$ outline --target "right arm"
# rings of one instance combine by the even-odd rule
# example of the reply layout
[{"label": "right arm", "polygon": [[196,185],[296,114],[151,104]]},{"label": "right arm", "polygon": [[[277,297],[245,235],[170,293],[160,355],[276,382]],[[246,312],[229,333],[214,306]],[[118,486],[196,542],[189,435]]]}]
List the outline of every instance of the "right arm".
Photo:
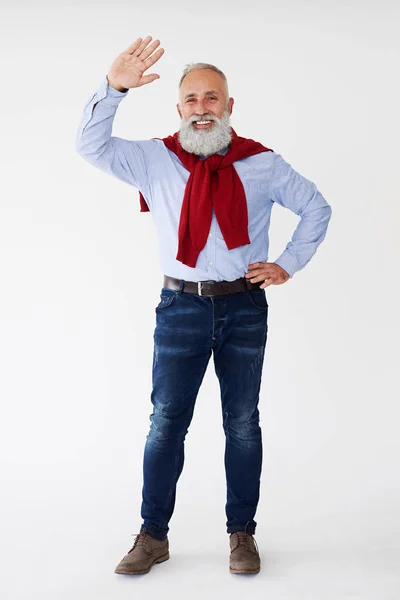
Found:
[{"label": "right arm", "polygon": [[143,41],[140,37],[124,52],[117,57],[112,64],[109,72],[96,92],[85,105],[83,115],[76,135],[75,144],[76,149],[80,156],[98,168],[138,188],[146,199],[148,183],[146,165],[148,153],[154,149],[157,142],[153,140],[146,140],[134,141],[111,136],[113,122],[117,108],[122,99],[126,97],[129,89],[139,87],[158,78],[158,74],[143,75],[143,72],[158,60],[164,51],[160,48],[154,55],[148,57],[158,45],[158,40],[146,48],[152,37],[148,36]]},{"label": "right arm", "polygon": [[120,92],[109,85],[106,75],[104,80],[95,93],[85,105],[82,118],[76,135],[75,144],[77,153],[87,161],[101,170],[108,173],[137,188],[146,196],[147,184],[146,156],[155,145],[154,140],[146,140],[134,141],[112,136],[112,127],[117,109],[122,99],[128,95],[128,91]]}]

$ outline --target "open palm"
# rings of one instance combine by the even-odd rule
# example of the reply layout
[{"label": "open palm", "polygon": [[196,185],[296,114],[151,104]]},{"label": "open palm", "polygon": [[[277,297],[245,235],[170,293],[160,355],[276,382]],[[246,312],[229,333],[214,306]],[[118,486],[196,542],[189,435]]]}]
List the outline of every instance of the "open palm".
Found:
[{"label": "open palm", "polygon": [[164,49],[160,48],[153,54],[154,51],[161,42],[157,39],[149,45],[152,37],[148,35],[145,39],[139,38],[115,59],[112,64],[107,75],[110,84],[115,84],[127,89],[140,87],[153,81],[159,78],[158,74],[152,74],[144,75],[144,72],[152,66],[164,54]]}]

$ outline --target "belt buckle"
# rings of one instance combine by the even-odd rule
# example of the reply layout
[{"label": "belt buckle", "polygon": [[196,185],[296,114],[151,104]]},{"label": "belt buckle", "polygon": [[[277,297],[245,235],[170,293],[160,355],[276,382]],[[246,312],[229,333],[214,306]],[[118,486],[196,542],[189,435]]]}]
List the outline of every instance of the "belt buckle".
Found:
[{"label": "belt buckle", "polygon": [[201,283],[203,282],[199,281],[198,282],[198,287],[197,285],[198,289],[198,295],[202,296],[200,295],[202,295],[201,292]]}]

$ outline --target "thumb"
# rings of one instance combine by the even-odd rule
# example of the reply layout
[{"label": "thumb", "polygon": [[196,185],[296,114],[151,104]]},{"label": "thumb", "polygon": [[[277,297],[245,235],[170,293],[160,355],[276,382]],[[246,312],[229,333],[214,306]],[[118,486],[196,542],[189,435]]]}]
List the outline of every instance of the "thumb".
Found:
[{"label": "thumb", "polygon": [[148,74],[150,75],[142,76],[142,78],[140,80],[138,87],[152,82],[161,77],[157,74]]}]

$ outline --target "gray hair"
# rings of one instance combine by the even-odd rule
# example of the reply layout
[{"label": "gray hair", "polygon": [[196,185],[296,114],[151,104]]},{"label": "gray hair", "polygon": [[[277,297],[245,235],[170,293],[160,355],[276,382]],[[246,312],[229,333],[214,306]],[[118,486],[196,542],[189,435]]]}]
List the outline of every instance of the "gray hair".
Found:
[{"label": "gray hair", "polygon": [[186,64],[184,69],[183,74],[179,82],[179,89],[180,89],[182,82],[186,75],[195,70],[206,69],[210,69],[218,73],[223,78],[225,86],[227,101],[229,97],[229,93],[227,79],[224,73],[216,66],[211,64],[198,62],[199,63],[190,63]]}]

